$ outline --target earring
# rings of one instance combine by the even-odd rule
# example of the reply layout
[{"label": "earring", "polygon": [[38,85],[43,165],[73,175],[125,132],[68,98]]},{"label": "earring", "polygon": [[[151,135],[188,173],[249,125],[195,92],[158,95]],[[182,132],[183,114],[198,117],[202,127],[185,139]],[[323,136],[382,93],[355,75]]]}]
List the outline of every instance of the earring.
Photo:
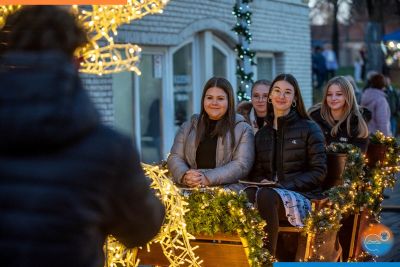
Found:
[{"label": "earring", "polygon": [[296,101],[293,101],[291,105],[294,109],[297,105]]},{"label": "earring", "polygon": [[269,97],[267,102],[269,103],[272,103],[272,99],[270,98]]}]

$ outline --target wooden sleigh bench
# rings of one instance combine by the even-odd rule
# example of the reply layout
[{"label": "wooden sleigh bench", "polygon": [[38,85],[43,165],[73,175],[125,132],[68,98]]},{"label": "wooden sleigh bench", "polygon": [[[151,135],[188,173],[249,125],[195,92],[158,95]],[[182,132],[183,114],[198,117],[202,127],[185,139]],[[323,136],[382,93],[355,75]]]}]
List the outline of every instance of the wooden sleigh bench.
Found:
[{"label": "wooden sleigh bench", "polygon": [[[236,267],[250,266],[248,258],[248,246],[245,239],[241,238],[235,234],[231,234],[217,233],[212,236],[204,235],[195,235],[196,239],[190,242],[193,247],[198,247],[195,251],[196,255],[202,260],[201,266],[209,267],[228,266]],[[286,237],[287,234],[291,235],[295,234],[298,247],[298,251],[295,251],[296,260],[306,261],[312,254],[312,249],[315,242],[315,236],[308,234],[304,236],[301,233],[301,228],[290,226],[285,224],[279,227],[279,243]],[[151,244],[149,251],[145,248],[138,250],[138,258],[140,258],[140,264],[146,265],[169,266],[170,264],[168,260],[164,255],[161,246],[158,244]],[[327,199],[312,201],[312,209],[319,209],[323,207],[327,204]],[[287,253],[287,251],[281,251],[281,253]],[[296,244],[290,244],[292,245],[296,248]]]},{"label": "wooden sleigh bench", "polygon": [[[200,259],[201,266],[251,266],[251,262],[249,262],[249,247],[245,239],[241,238],[236,234],[217,233],[211,236],[196,234],[194,240],[189,241],[192,247],[197,247],[194,252]],[[345,241],[342,245],[343,249],[343,256],[339,260],[351,261],[356,260],[362,251],[360,234],[370,221],[368,218],[369,213],[361,208],[360,210],[356,210],[349,214],[346,219],[341,222],[346,230],[342,233],[346,237]],[[295,256],[291,260],[308,261],[315,251],[316,240],[315,235],[309,233],[302,235],[302,229],[288,225],[280,225],[277,253],[278,257],[281,252],[287,253],[291,247],[296,247],[296,244],[292,242],[287,246],[282,246],[283,240],[289,236],[297,235],[298,245],[295,252]],[[163,253],[163,250],[159,243],[152,243],[149,251],[145,248],[139,250],[137,256],[140,260],[140,264],[146,265],[169,266],[173,266]],[[326,208],[333,204],[326,199],[319,201],[312,201],[312,210],[315,211]],[[182,264],[181,266],[200,266],[198,265]],[[376,163],[368,162],[372,167]]]},{"label": "wooden sleigh bench", "polygon": [[[237,235],[219,233],[212,236],[202,235],[197,235],[195,240],[191,241],[192,247],[199,246],[195,251],[196,255],[202,260],[201,266],[208,267],[228,266],[233,267],[237,267],[250,266],[245,251],[246,246]],[[146,265],[169,266],[170,264],[166,257],[164,255],[160,245],[158,244],[151,244],[149,253],[146,248],[140,249],[138,252],[138,257],[140,260],[140,264]]]}]

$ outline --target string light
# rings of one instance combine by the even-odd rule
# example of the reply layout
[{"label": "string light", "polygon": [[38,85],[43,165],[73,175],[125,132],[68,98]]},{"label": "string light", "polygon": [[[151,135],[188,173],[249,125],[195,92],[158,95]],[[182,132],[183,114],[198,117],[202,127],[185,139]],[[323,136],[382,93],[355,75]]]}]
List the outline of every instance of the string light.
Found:
[{"label": "string light", "polygon": [[267,266],[276,261],[264,247],[263,240],[267,238],[264,231],[266,223],[261,218],[254,206],[249,203],[245,193],[238,194],[232,191],[217,187],[193,189],[185,196],[189,204],[190,212],[185,214],[188,231],[194,234],[205,234],[211,236],[219,232],[225,233],[238,234],[242,242],[243,247],[248,258],[250,266]]},{"label": "string light", "polygon": [[[322,234],[328,231],[337,230],[341,227],[340,221],[344,214],[353,214],[358,213],[362,210],[366,210],[367,212],[364,218],[368,221],[371,217],[378,221],[380,220],[379,216],[383,199],[382,193],[385,188],[393,188],[396,181],[396,175],[400,170],[399,166],[400,160],[400,145],[396,139],[392,137],[386,137],[379,131],[370,136],[370,143],[382,145],[386,147],[386,152],[382,161],[371,167],[366,165],[366,159],[359,149],[349,144],[333,143],[326,148],[328,152],[347,153],[347,159],[345,169],[342,175],[343,185],[335,186],[327,192],[330,201],[330,205],[318,211],[313,211],[307,216],[303,230],[303,234]],[[316,240],[315,247],[317,248],[313,252],[317,253],[323,242]],[[364,255],[359,255],[357,258],[349,259],[349,261],[359,261],[363,259]],[[308,260],[317,260],[316,255],[311,255]]]},{"label": "string light", "polygon": [[[192,247],[189,241],[195,239],[186,229],[186,224],[184,216],[189,210],[188,204],[178,189],[166,175],[167,169],[162,169],[158,166],[143,164],[142,165],[147,177],[151,178],[151,187],[156,191],[158,196],[162,201],[166,210],[166,216],[162,227],[159,233],[146,247],[149,252],[151,243],[156,243],[160,244],[164,255],[170,263],[170,267],[180,266],[185,262],[185,266],[200,266],[202,261],[195,255],[194,251],[197,247]],[[108,262],[108,267],[121,266],[137,266],[141,259],[136,257],[137,253],[137,249],[129,250],[112,237],[107,239],[106,247]]]},{"label": "string light", "polygon": [[254,74],[251,70],[251,66],[255,65],[254,58],[256,53],[248,48],[252,40],[252,35],[248,27],[251,25],[251,19],[252,13],[249,9],[249,4],[253,0],[242,0],[241,5],[235,4],[233,8],[232,14],[236,17],[237,21],[235,25],[232,29],[240,38],[241,41],[236,45],[235,50],[237,54],[237,60],[236,75],[240,81],[238,90],[237,95],[239,101],[250,100],[250,98],[247,94],[247,91],[249,91],[250,87],[253,83],[253,76]]},{"label": "string light", "polygon": [[400,66],[400,42],[394,41],[389,41],[387,42],[381,42],[381,48],[384,54],[385,58],[386,65],[390,66],[395,65]]},{"label": "string light", "polygon": [[[89,44],[83,48],[79,48],[75,53],[80,62],[80,67],[79,71],[83,73],[103,75],[125,71],[133,71],[140,76],[141,73],[138,66],[140,57],[139,56],[141,50],[139,46],[131,44],[115,44],[114,38],[118,33],[117,28],[124,24],[127,24],[134,20],[140,19],[149,14],[160,14],[169,0],[127,0],[127,5],[101,5],[81,6],[73,5],[71,9],[88,33],[89,39]],[[5,18],[23,6],[18,6],[0,6],[0,27],[4,26]]]}]

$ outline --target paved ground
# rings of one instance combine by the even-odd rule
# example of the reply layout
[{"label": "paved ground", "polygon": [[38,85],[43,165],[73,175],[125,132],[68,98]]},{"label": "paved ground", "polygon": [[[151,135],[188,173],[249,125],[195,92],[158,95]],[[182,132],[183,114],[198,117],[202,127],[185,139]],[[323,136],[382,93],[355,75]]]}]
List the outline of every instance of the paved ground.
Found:
[{"label": "paved ground", "polygon": [[389,227],[393,232],[394,238],[395,243],[391,251],[387,254],[379,258],[378,257],[378,261],[391,262],[400,262],[400,181],[398,180],[396,185],[393,191],[385,191],[390,197],[384,200],[383,205],[389,207],[395,207],[392,209],[383,210],[381,217],[381,222],[385,225]]}]

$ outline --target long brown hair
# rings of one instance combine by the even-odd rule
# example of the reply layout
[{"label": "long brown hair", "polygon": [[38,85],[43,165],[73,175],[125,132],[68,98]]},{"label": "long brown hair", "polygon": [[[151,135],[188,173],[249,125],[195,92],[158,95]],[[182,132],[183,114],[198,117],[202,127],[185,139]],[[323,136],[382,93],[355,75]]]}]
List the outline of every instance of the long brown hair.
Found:
[{"label": "long brown hair", "polygon": [[201,108],[199,120],[197,127],[196,138],[196,147],[199,145],[200,141],[204,138],[206,129],[207,129],[210,122],[209,117],[204,108],[204,101],[206,93],[209,88],[215,87],[219,88],[225,92],[227,96],[228,104],[227,110],[223,117],[218,121],[214,130],[211,134],[211,136],[220,136],[224,138],[229,131],[231,138],[231,147],[233,148],[235,144],[234,132],[235,124],[235,108],[234,95],[232,86],[229,81],[224,78],[220,77],[213,77],[208,80],[204,86],[201,101]]},{"label": "long brown hair", "polygon": [[[306,111],[299,86],[297,81],[293,75],[289,74],[278,74],[280,75],[276,76],[272,83],[270,87],[271,89],[268,94],[268,99],[269,99],[272,92],[272,89],[277,81],[285,81],[289,83],[293,86],[295,95],[294,96],[294,101],[296,101],[296,106],[291,108],[295,109],[300,116],[301,117],[305,119],[310,119]],[[267,110],[269,111],[267,117],[274,116],[273,104],[268,101],[267,106]]]},{"label": "long brown hair", "polygon": [[[335,137],[339,130],[340,125],[344,122],[346,122],[347,135],[352,136],[351,131],[351,119],[354,115],[358,119],[357,132],[359,138],[364,138],[368,137],[368,128],[359,109],[356,99],[353,86],[351,84],[344,76],[338,76],[333,78],[328,81],[324,88],[323,96],[320,113],[322,118],[332,127],[331,131],[331,135]],[[327,96],[328,90],[331,85],[336,85],[340,87],[343,94],[345,98],[344,113],[336,124],[331,112],[331,111],[327,103]]]}]

